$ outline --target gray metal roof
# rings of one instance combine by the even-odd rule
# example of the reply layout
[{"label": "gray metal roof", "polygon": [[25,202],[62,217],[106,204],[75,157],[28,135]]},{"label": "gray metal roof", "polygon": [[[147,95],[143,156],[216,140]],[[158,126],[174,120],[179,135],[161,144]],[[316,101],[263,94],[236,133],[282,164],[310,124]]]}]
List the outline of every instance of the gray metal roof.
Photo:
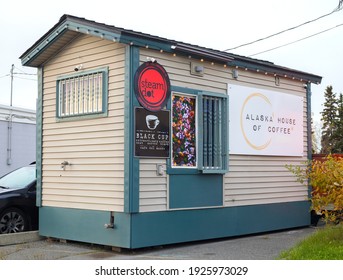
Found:
[{"label": "gray metal roof", "polygon": [[25,52],[20,57],[24,66],[39,67],[44,64],[47,60],[63,48],[69,42],[81,34],[87,34],[122,43],[144,47],[148,46],[149,48],[173,53],[177,53],[195,58],[206,59],[215,62],[220,62],[233,67],[264,73],[272,73],[277,76],[285,77],[318,84],[322,81],[322,77],[317,75],[277,65],[271,62],[242,56],[186,43],[144,33],[113,26],[70,15],[63,15],[57,24],[55,25],[39,39]]}]

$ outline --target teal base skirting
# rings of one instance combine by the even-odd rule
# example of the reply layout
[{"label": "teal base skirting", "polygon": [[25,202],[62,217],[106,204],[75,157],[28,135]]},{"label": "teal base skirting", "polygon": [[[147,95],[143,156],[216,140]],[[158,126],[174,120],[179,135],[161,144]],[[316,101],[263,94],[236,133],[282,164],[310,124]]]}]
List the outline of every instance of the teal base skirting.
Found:
[{"label": "teal base skirting", "polygon": [[110,224],[110,211],[99,211],[52,207],[39,207],[39,234],[43,236],[69,240],[105,245],[126,248],[130,248],[130,214],[122,213],[114,213],[114,221],[115,225],[113,229],[105,228],[105,224]]},{"label": "teal base skirting", "polygon": [[287,203],[247,206],[218,208],[198,210],[189,210],[162,212],[140,213],[132,216],[132,248],[144,247],[157,245],[209,239],[236,236],[269,231],[305,226],[310,225],[310,206],[309,202],[294,202]]},{"label": "teal base skirting", "polygon": [[115,213],[114,229],[105,229],[104,224],[109,223],[109,212],[100,211],[80,210],[50,207],[40,207],[40,235],[70,240],[127,248],[137,248],[193,241],[228,237],[306,226],[310,225],[310,203],[305,202],[296,202],[249,206],[180,210],[129,214],[123,213]]}]

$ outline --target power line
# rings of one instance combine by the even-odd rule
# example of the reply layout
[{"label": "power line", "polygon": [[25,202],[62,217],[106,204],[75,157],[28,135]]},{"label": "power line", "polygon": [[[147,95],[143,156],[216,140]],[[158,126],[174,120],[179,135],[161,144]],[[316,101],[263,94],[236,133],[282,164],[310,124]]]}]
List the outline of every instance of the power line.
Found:
[{"label": "power line", "polygon": [[333,29],[337,28],[341,26],[343,26],[343,22],[342,24],[337,25],[333,27],[327,29],[316,33],[305,37],[288,43],[272,48],[267,50],[263,51],[250,55],[250,57],[254,56],[271,51],[277,49],[293,44],[304,40],[318,35],[329,31]]},{"label": "power line", "polygon": [[28,73],[23,70],[18,68],[18,67],[15,66],[13,67],[22,73],[15,73],[15,72],[12,74],[25,75],[32,75],[36,76],[38,74]]},{"label": "power line", "polygon": [[21,77],[16,77],[14,76],[15,79],[30,80],[33,81],[37,81],[37,79],[33,79]]},{"label": "power line", "polygon": [[13,72],[14,75],[29,75],[36,76],[37,74],[23,73],[19,73]]},{"label": "power line", "polygon": [[281,34],[298,28],[307,24],[311,23],[328,16],[332,14],[341,10],[342,10],[343,0],[339,0],[339,3],[337,7],[331,12],[323,15],[314,19],[295,26],[278,32],[259,39],[246,43],[240,45],[232,48],[226,49],[225,48],[224,52],[229,51],[240,48],[246,46],[262,41],[273,37]]}]

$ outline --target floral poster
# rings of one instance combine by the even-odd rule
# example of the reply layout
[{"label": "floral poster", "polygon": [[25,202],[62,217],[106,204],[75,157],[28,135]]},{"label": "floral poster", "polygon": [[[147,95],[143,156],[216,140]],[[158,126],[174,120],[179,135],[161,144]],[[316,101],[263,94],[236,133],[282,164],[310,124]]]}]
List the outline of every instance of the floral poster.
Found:
[{"label": "floral poster", "polygon": [[173,149],[172,165],[175,167],[196,167],[196,130],[195,126],[196,98],[177,95],[173,95],[172,100],[172,151]]}]

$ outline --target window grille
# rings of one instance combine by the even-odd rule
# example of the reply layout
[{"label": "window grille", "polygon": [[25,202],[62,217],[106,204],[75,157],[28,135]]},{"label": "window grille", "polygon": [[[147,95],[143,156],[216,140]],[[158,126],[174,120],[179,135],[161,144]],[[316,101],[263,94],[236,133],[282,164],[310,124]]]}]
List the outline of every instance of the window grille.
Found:
[{"label": "window grille", "polygon": [[201,118],[199,122],[203,129],[202,137],[202,163],[199,165],[203,172],[225,172],[227,169],[227,108],[227,98],[214,96],[202,95],[202,113],[199,114]]},{"label": "window grille", "polygon": [[57,116],[62,118],[67,117],[103,113],[105,110],[105,98],[107,95],[107,78],[106,71],[100,70],[101,71],[90,72],[72,76],[61,78],[57,80],[58,105]]}]

